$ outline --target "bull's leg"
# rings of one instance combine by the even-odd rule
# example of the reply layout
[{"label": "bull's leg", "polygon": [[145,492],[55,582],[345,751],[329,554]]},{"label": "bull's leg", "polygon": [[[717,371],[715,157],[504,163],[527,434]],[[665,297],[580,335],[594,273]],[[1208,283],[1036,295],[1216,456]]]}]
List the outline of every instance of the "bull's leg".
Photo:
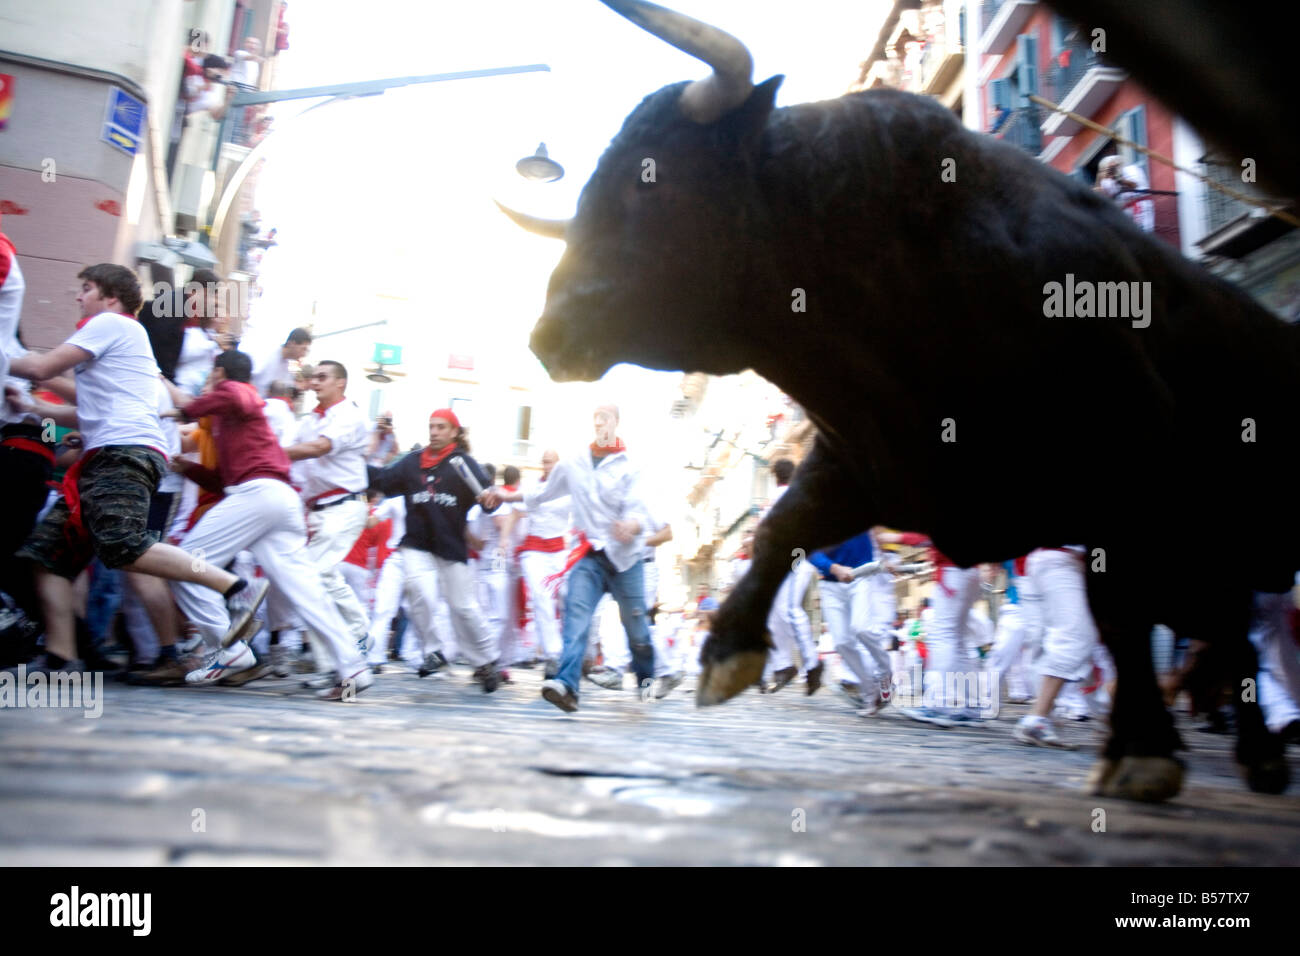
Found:
[{"label": "bull's leg", "polygon": [[1107,556],[1108,570],[1096,571],[1090,566],[1088,576],[1089,605],[1103,642],[1111,652],[1117,670],[1117,686],[1111,716],[1111,735],[1088,779],[1091,792],[1098,795],[1156,802],[1175,796],[1182,787],[1183,766],[1172,754],[1183,747],[1157,686],[1150,651],[1150,635],[1156,617],[1152,606],[1143,594],[1148,585],[1132,569],[1136,548],[1121,553],[1112,548]]},{"label": "bull's leg", "polygon": [[861,489],[853,484],[819,435],[810,453],[794,475],[789,488],[756,529],[751,567],[716,614],[710,636],[701,653],[702,671],[698,682],[697,705],[722,703],[755,683],[762,673],[769,645],[765,625],[776,590],[794,565],[815,550],[859,534],[877,521]]}]

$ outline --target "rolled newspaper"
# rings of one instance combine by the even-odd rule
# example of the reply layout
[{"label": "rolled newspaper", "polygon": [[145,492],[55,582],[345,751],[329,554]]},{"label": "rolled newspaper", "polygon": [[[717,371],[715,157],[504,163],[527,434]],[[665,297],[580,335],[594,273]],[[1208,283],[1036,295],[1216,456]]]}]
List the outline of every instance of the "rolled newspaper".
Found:
[{"label": "rolled newspaper", "polygon": [[450,462],[461,478],[474,494],[476,497],[483,493],[484,489],[475,476],[462,457],[458,455],[451,458]]},{"label": "rolled newspaper", "polygon": [[899,575],[912,574],[925,570],[927,566],[923,563],[903,563],[891,565],[881,561],[872,561],[856,567],[852,571],[853,579],[868,577],[891,570]]}]

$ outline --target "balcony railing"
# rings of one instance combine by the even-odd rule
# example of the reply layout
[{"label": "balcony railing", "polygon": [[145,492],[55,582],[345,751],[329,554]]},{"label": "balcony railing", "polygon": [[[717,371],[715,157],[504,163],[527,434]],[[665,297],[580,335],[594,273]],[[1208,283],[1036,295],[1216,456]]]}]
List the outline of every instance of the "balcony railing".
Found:
[{"label": "balcony railing", "polygon": [[1013,111],[992,131],[995,136],[1003,141],[1016,146],[1037,157],[1042,150],[1042,135],[1039,125],[1039,111],[1037,106]]},{"label": "balcony railing", "polygon": [[[1254,207],[1235,199],[1218,189],[1208,188],[1204,191],[1205,201],[1204,205],[1206,218],[1205,229],[1207,234],[1214,232],[1231,222],[1253,211]],[[1259,199],[1267,198],[1249,185],[1242,182],[1240,168],[1208,160],[1203,163],[1204,174],[1210,179],[1220,184]]]},{"label": "balcony railing", "polygon": [[1053,64],[1046,72],[1044,79],[1044,95],[1055,103],[1062,103],[1073,89],[1091,68],[1110,66],[1100,54],[1094,52],[1088,44],[1079,40],[1072,40],[1053,57]]}]

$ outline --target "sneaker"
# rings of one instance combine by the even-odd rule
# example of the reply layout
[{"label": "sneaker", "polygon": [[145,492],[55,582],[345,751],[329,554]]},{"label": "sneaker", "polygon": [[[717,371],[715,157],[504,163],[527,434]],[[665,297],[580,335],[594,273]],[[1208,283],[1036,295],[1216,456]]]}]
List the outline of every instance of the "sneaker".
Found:
[{"label": "sneaker", "polygon": [[773,674],[773,685],[766,691],[769,693],[775,693],[791,682],[798,674],[798,670],[793,666],[777,670]]},{"label": "sneaker", "polygon": [[1051,747],[1068,750],[1076,749],[1074,745],[1068,744],[1057,735],[1050,721],[1046,718],[1027,715],[1019,720],[1013,730],[1013,738],[1022,743],[1036,746]]},{"label": "sneaker", "polygon": [[578,708],[578,699],[568,687],[561,681],[552,679],[544,681],[541,690],[542,697],[562,710],[569,713],[576,712]]},{"label": "sneaker", "polygon": [[422,678],[436,673],[448,664],[446,659],[440,652],[434,651],[427,655],[417,671],[418,676]]},{"label": "sneaker", "polygon": [[331,686],[318,692],[316,696],[323,700],[342,702],[351,702],[358,693],[372,686],[374,679],[369,666],[364,666],[348,677],[338,681]]},{"label": "sneaker", "polygon": [[254,616],[265,598],[269,588],[269,580],[263,578],[246,581],[246,586],[227,601],[231,624],[220,644],[225,648],[252,636],[257,628]]},{"label": "sneaker", "polygon": [[900,708],[899,712],[911,719],[941,727],[950,728],[956,726],[956,721],[952,719],[950,715],[934,707],[921,707],[919,708]]},{"label": "sneaker", "polygon": [[587,679],[606,689],[616,690],[622,688],[624,681],[624,675],[622,671],[616,668],[602,666],[593,669],[586,675]]},{"label": "sneaker", "polygon": [[838,685],[841,692],[848,698],[855,708],[862,708],[866,706],[865,702],[862,696],[860,687],[858,683],[849,681],[840,681]]},{"label": "sneaker", "polygon": [[684,678],[683,674],[679,672],[667,675],[656,680],[653,693],[656,699],[663,699],[675,688],[681,684]]},{"label": "sneaker", "polygon": [[271,676],[271,668],[270,663],[259,659],[253,666],[221,679],[217,682],[222,686],[240,686],[253,681]]},{"label": "sneaker", "polygon": [[192,636],[182,640],[178,640],[175,645],[177,652],[182,658],[187,655],[199,651],[203,644],[203,638],[201,634],[196,633]]},{"label": "sneaker", "polygon": [[501,685],[501,673],[494,662],[480,667],[473,672],[472,679],[482,684],[483,693],[492,693]]},{"label": "sneaker", "polygon": [[807,671],[805,676],[806,684],[806,694],[810,696],[815,693],[820,687],[825,668],[824,663],[819,660],[815,666]]},{"label": "sneaker", "polygon": [[127,683],[140,686],[177,686],[186,683],[187,674],[193,669],[193,663],[182,656],[169,659],[160,659],[148,670],[129,673],[127,677]]},{"label": "sneaker", "polygon": [[315,672],[305,676],[300,683],[303,688],[318,690],[330,687],[338,682],[337,672],[331,669],[326,671]]},{"label": "sneaker", "polygon": [[559,664],[558,660],[552,659],[546,659],[544,666],[544,679],[549,680],[555,678],[558,673],[559,668]]},{"label": "sneaker", "polygon": [[270,647],[270,666],[271,676],[278,678],[285,678],[291,676],[292,670],[288,648],[278,644]]},{"label": "sneaker", "polygon": [[254,666],[256,659],[252,651],[247,644],[241,641],[231,646],[214,652],[204,659],[203,664],[186,674],[185,681],[189,686],[212,684],[222,678]]}]

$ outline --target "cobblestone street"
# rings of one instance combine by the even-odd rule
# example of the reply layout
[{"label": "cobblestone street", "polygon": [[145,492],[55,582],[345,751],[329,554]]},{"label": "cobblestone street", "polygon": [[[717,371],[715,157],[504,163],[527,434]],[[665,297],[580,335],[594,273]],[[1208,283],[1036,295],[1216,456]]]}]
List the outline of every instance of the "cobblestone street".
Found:
[{"label": "cobblestone street", "polygon": [[[1080,789],[1102,731],[1095,722],[1062,728],[1080,751],[1047,751],[1018,745],[1009,736],[1017,706],[983,727],[945,730],[915,723],[888,709],[872,721],[859,718],[833,687],[809,699],[795,685],[769,698],[750,693],[722,708],[696,710],[689,681],[665,700],[643,703],[633,694],[585,686],[580,713],[566,717],[539,697],[537,671],[516,671],[516,684],[484,696],[459,668],[453,676],[420,680],[412,674],[385,674],[351,706],[318,703],[293,680],[263,681],[244,688],[152,689],[107,682],[102,718],[86,719],[79,710],[12,709],[0,715],[0,854],[9,864],[112,865],[245,863],[546,864],[1290,864],[1300,857],[1300,800],[1250,794],[1231,765],[1230,739],[1181,728],[1190,746],[1188,784],[1175,803],[1152,807],[1088,797]],[[1093,831],[1097,807],[1105,811],[1105,832]]]}]

